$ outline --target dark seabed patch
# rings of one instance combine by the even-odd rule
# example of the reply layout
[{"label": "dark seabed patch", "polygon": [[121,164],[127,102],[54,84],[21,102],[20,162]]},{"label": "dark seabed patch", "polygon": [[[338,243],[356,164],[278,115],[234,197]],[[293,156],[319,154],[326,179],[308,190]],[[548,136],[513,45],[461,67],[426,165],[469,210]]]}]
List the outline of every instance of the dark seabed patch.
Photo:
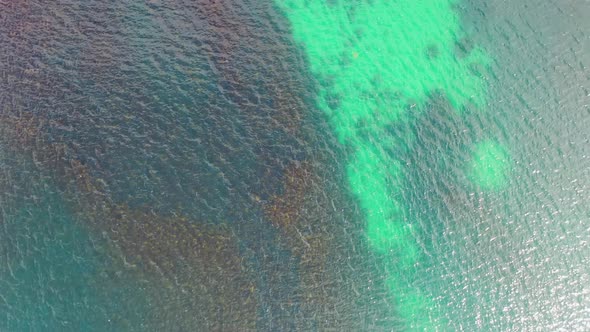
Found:
[{"label": "dark seabed patch", "polygon": [[[323,275],[324,267],[306,260],[326,260],[328,242],[311,238],[334,238],[340,228],[327,227],[334,217],[319,218],[301,212],[297,219],[312,218],[300,227],[315,247],[302,251],[299,233],[277,227],[277,221],[265,215],[266,203],[281,195],[285,179],[291,177],[292,165],[307,164],[320,155],[326,167],[335,152],[333,143],[325,142],[316,132],[313,116],[305,120],[305,95],[310,93],[302,71],[291,67],[304,64],[291,44],[288,29],[270,4],[155,2],[147,4],[127,3],[62,3],[50,5],[28,2],[8,4],[3,12],[9,33],[2,36],[2,43],[16,46],[3,49],[3,68],[2,141],[7,153],[32,163],[32,172],[50,180],[49,190],[63,200],[62,206],[50,199],[47,207],[66,211],[74,227],[99,237],[107,249],[102,264],[112,265],[100,287],[115,287],[121,284],[143,306],[135,306],[136,315],[114,314],[106,304],[91,304],[98,307],[105,306],[104,325],[130,329],[232,329],[241,328],[282,329],[317,325],[322,317],[313,317],[320,308],[336,313],[335,294],[321,296],[324,300],[310,300],[311,292],[299,296],[300,275]],[[295,205],[313,205],[331,173],[315,171],[315,188],[305,188]],[[6,186],[20,188],[15,177],[19,169],[10,165]],[[314,205],[318,213],[326,217],[335,204]],[[112,307],[126,306],[117,296],[112,296]],[[70,318],[83,324],[84,314]],[[26,319],[14,312],[13,322]],[[88,284],[88,292],[97,292],[94,284]],[[53,322],[59,325],[66,319],[56,318]],[[30,195],[27,188],[17,195]],[[305,146],[317,140],[319,146]],[[265,21],[256,16],[264,12]],[[35,222],[34,217],[20,223]],[[51,265],[51,256],[43,262]],[[120,321],[113,316],[126,316]]]}]

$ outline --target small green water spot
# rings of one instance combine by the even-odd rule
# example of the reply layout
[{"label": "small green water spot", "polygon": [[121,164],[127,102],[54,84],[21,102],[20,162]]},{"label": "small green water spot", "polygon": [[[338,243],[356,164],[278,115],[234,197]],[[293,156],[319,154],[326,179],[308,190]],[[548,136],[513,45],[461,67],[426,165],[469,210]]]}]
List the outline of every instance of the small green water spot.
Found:
[{"label": "small green water spot", "polygon": [[480,187],[487,190],[498,190],[507,186],[509,178],[510,164],[510,157],[508,151],[504,146],[492,141],[485,141],[476,145],[471,161],[469,172],[469,177],[471,181]]},{"label": "small green water spot", "polygon": [[[432,331],[438,329],[433,329],[433,323],[430,314],[436,306],[433,301],[424,294],[421,293],[420,290],[409,286],[408,283],[395,277],[390,277],[386,282],[387,287],[392,293],[398,295],[393,299],[396,305],[398,316],[405,320],[405,326],[407,331]],[[441,318],[438,322],[442,322]]]}]

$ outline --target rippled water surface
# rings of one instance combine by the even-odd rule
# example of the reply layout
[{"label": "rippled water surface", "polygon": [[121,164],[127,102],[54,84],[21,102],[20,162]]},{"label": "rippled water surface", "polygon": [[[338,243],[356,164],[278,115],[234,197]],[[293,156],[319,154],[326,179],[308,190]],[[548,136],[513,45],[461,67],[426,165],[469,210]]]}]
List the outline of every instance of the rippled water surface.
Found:
[{"label": "rippled water surface", "polygon": [[221,0],[73,1],[0,0],[0,331],[237,331],[242,330],[369,331],[583,331],[590,330],[590,61],[590,2],[584,0],[524,1],[435,0]]}]

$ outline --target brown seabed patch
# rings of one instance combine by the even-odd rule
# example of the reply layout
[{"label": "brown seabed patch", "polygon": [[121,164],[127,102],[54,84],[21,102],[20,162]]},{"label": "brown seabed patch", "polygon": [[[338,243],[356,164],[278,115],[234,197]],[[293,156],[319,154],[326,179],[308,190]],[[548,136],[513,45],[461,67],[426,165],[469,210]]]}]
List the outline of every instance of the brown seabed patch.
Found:
[{"label": "brown seabed patch", "polygon": [[47,123],[41,118],[25,113],[20,114],[2,113],[0,117],[0,137],[8,141],[7,148],[31,158],[39,171],[54,178],[73,211],[85,227],[99,234],[104,234],[114,246],[110,255],[136,279],[145,280],[149,286],[145,291],[153,309],[143,327],[148,329],[159,330],[193,330],[197,328],[208,330],[255,330],[257,318],[254,282],[251,271],[247,269],[241,257],[235,236],[225,226],[196,223],[181,215],[160,216],[147,209],[132,209],[124,205],[112,202],[106,189],[106,182],[92,177],[90,170],[78,160],[65,144],[46,143],[42,133]]},{"label": "brown seabed patch", "polygon": [[317,168],[310,162],[306,161],[301,163],[295,163],[288,167],[284,175],[284,190],[282,194],[274,196],[266,203],[261,201],[265,215],[279,231],[283,240],[288,244],[294,254],[299,260],[299,270],[302,305],[306,310],[314,316],[314,320],[320,330],[331,329],[351,328],[355,322],[345,321],[355,315],[349,311],[354,310],[354,306],[343,302],[343,298],[351,298],[347,290],[341,288],[342,277],[337,275],[329,266],[329,260],[337,256],[337,231],[329,223],[332,203],[324,191],[323,180]]}]

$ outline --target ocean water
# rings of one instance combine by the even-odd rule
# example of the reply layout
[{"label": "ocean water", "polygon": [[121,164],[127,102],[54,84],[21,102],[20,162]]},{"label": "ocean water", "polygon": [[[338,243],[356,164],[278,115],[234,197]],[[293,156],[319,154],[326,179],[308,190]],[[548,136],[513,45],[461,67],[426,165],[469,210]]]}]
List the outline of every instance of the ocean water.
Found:
[{"label": "ocean water", "polygon": [[560,1],[398,0],[247,0],[53,1],[0,1],[0,331],[237,331],[241,330],[460,331],[584,331],[590,329],[590,25],[590,1]]}]

